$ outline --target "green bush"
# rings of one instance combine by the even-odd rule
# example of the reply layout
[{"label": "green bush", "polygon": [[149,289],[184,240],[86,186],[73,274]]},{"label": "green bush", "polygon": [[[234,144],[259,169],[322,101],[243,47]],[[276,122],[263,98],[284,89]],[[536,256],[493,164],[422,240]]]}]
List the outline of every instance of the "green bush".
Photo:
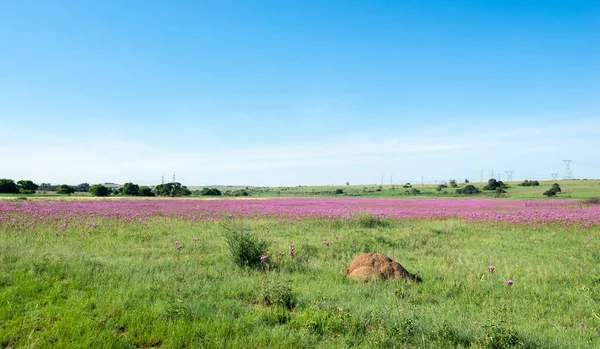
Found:
[{"label": "green bush", "polygon": [[238,227],[234,227],[228,226],[224,235],[227,245],[233,261],[237,265],[241,267],[248,267],[257,268],[261,266],[261,257],[267,250],[270,245],[271,244],[267,241],[259,239],[256,235],[251,232],[242,229]]},{"label": "green bush", "polygon": [[470,195],[477,194],[481,192],[478,188],[471,184],[469,184],[464,187],[465,188],[457,189],[456,192],[457,194],[461,194]]},{"label": "green bush", "polygon": [[10,193],[8,194],[16,193],[14,194],[19,193],[19,189],[17,185],[18,184],[15,184],[14,180],[10,179],[2,178],[4,179],[0,179],[0,193]]},{"label": "green bush", "polygon": [[265,305],[270,306],[274,305],[283,307],[290,310],[295,307],[297,301],[289,282],[285,282],[278,279],[272,279],[267,281],[263,287],[262,301],[263,301]]},{"label": "green bush", "polygon": [[108,188],[101,184],[97,184],[90,187],[89,192],[94,196],[103,197],[108,196],[109,192]]},{"label": "green bush", "polygon": [[151,188],[147,186],[142,186],[139,188],[139,192],[138,195],[141,196],[149,197],[154,196],[154,193],[153,193]]},{"label": "green bush", "polygon": [[535,180],[532,181],[526,180],[523,182],[518,184],[518,186],[538,186],[540,185],[539,181]]},{"label": "green bush", "polygon": [[71,186],[65,184],[61,184],[63,185],[58,186],[56,193],[59,194],[64,194],[69,195],[75,192],[75,189]]}]

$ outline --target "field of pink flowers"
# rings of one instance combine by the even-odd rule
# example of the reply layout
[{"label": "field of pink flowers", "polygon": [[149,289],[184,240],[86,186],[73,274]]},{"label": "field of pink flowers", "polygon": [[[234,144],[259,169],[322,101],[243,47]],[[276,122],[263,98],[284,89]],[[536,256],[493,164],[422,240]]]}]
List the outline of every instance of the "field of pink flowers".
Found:
[{"label": "field of pink flowers", "polygon": [[435,219],[458,218],[468,221],[503,222],[543,225],[548,224],[574,225],[582,227],[600,226],[600,206],[586,207],[575,201],[531,201],[465,200],[427,199],[422,200],[406,199],[375,199],[353,198],[311,199],[295,198],[291,199],[246,200],[204,200],[176,199],[166,200],[154,199],[71,202],[0,202],[0,225],[29,224],[59,222],[67,225],[71,219],[86,219],[115,218],[126,222],[131,221],[145,222],[156,217],[176,217],[189,220],[207,220],[220,219],[226,215],[239,218],[253,218],[268,217],[286,219],[320,218],[335,219],[339,218],[350,219],[361,214],[370,214],[381,218],[398,219]]}]

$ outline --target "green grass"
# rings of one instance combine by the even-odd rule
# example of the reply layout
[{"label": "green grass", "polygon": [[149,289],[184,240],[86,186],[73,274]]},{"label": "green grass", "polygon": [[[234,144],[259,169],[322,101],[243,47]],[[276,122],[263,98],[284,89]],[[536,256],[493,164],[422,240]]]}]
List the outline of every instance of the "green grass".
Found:
[{"label": "green grass", "polygon": [[[596,348],[600,346],[600,230],[557,227],[534,228],[507,224],[469,224],[458,220],[392,221],[370,228],[356,222],[317,220],[281,222],[269,219],[226,222],[193,222],[167,217],[149,225],[103,220],[97,229],[70,225],[63,236],[46,224],[19,233],[0,225],[0,347],[9,348],[107,348],[282,347],[297,348],[320,347],[416,347],[439,348],[509,346],[552,348]],[[238,268],[232,261],[223,235],[228,224],[237,224],[271,242],[272,259],[280,250],[287,253],[292,242],[297,246],[297,256],[292,262],[287,255],[279,266],[268,271]],[[412,272],[418,270],[424,282],[420,284],[392,281],[367,284],[346,279],[342,273],[354,257],[363,252],[384,252]],[[265,295],[273,294],[273,285],[288,285],[295,301],[293,309],[264,303]],[[494,276],[486,272],[489,264],[497,267]],[[322,244],[325,237],[334,243],[330,248]],[[175,240],[184,245],[178,255]],[[516,281],[512,287],[505,285],[508,279]]]},{"label": "green grass", "polygon": [[[253,187],[248,190],[251,196],[278,197],[319,197],[336,196],[340,197],[347,196],[395,198],[495,198],[495,191],[484,191],[480,194],[467,196],[456,194],[456,189],[464,187],[466,183],[460,183],[457,188],[448,187],[440,191],[436,191],[438,184],[412,184],[411,187],[418,189],[422,194],[416,195],[410,193],[410,188],[405,188],[401,185],[380,185],[319,186],[273,187]],[[568,199],[581,200],[593,197],[600,197],[600,180],[559,180],[555,181],[540,181],[541,186],[533,187],[527,187],[517,186],[522,181],[505,182],[510,186],[503,198],[512,199],[534,200],[549,199],[542,194],[551,187],[553,183],[559,183],[563,191],[555,199]],[[470,183],[481,189],[488,183]],[[337,189],[343,190],[345,194],[334,194]]]}]

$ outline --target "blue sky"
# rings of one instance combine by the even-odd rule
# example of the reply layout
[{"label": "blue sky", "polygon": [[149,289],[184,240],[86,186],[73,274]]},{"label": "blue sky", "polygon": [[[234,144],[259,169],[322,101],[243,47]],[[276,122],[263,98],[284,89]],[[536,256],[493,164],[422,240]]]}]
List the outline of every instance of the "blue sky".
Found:
[{"label": "blue sky", "polygon": [[306,185],[310,184],[377,183],[393,174],[395,181],[433,181],[453,178],[477,180],[512,169],[514,179],[550,179],[550,173],[564,173],[563,159],[571,159],[575,177],[600,179],[600,1],[194,1],[0,1],[0,177],[58,183],[134,182],[153,185],[175,174],[183,184]]}]

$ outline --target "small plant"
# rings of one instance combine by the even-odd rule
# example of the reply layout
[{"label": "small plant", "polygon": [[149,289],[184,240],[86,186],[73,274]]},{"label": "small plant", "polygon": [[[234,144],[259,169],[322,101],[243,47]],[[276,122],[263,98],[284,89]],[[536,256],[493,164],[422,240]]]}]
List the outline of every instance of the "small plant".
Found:
[{"label": "small plant", "polygon": [[262,259],[263,256],[270,244],[266,241],[260,239],[250,232],[242,230],[238,230],[234,228],[230,228],[224,235],[232,258],[235,264],[241,267],[247,267],[258,268],[267,261]]},{"label": "small plant", "polygon": [[471,184],[469,184],[464,187],[464,188],[458,189],[457,188],[456,193],[459,194],[471,195],[480,193],[480,189]]},{"label": "small plant", "polygon": [[582,203],[588,205],[600,205],[600,197],[592,197],[583,201]]},{"label": "small plant", "polygon": [[357,216],[357,220],[360,226],[364,228],[374,228],[387,226],[389,225],[389,221],[383,219],[383,218],[376,216],[372,214],[361,214]]},{"label": "small plant", "polygon": [[285,308],[289,310],[295,308],[297,301],[296,297],[289,283],[284,282],[278,279],[272,279],[265,282],[263,287],[263,291],[262,298],[263,303],[268,306],[280,306]]}]

